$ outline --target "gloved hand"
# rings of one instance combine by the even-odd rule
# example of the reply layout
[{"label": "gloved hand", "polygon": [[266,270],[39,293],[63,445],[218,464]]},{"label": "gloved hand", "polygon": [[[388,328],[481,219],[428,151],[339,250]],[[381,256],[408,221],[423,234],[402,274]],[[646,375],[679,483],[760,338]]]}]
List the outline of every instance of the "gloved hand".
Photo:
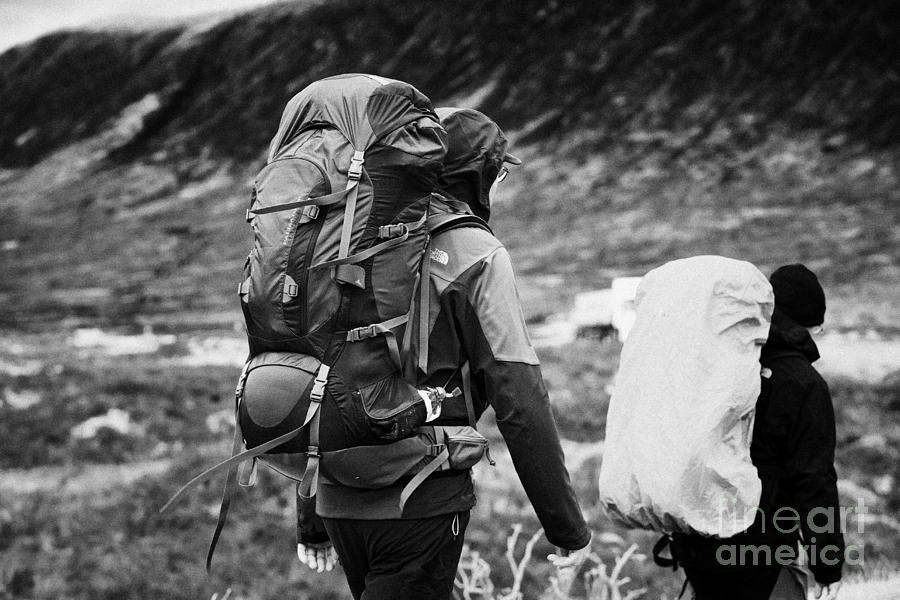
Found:
[{"label": "gloved hand", "polygon": [[815,596],[816,600],[834,600],[838,597],[838,592],[841,586],[841,581],[825,585],[819,585]]},{"label": "gloved hand", "polygon": [[338,557],[330,540],[329,542],[305,544],[301,543],[297,543],[297,554],[300,561],[309,568],[320,573],[333,570],[334,566],[338,563]]}]

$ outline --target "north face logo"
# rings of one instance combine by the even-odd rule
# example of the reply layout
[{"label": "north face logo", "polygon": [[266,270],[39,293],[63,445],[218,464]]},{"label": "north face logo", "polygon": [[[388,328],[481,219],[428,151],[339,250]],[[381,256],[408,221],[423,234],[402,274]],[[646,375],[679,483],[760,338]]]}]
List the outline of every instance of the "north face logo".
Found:
[{"label": "north face logo", "polygon": [[447,265],[449,261],[449,255],[445,251],[435,248],[433,248],[430,253],[431,260],[435,261],[443,265]]}]

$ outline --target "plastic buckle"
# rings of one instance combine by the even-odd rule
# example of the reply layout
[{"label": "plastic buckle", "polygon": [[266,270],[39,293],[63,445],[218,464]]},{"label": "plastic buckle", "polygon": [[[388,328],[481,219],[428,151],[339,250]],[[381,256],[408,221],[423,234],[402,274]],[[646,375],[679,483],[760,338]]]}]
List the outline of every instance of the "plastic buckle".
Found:
[{"label": "plastic buckle", "polygon": [[250,223],[253,219],[255,216],[251,211],[250,209],[247,209],[245,213],[245,218],[246,222]]},{"label": "plastic buckle", "polygon": [[320,455],[318,446],[309,446],[306,454],[307,454],[308,457],[317,459],[320,458],[321,454]]},{"label": "plastic buckle", "polygon": [[347,341],[355,342],[374,337],[378,334],[377,333],[374,324],[369,326],[357,328],[349,331],[347,335]]},{"label": "plastic buckle", "polygon": [[318,218],[320,210],[318,206],[312,205],[307,207],[304,211],[304,215],[306,216],[308,220],[314,220]]},{"label": "plastic buckle", "polygon": [[407,224],[392,224],[381,226],[379,228],[378,237],[382,239],[389,238],[394,238],[403,236],[408,233],[408,229]]},{"label": "plastic buckle", "polygon": [[296,284],[287,284],[284,289],[284,293],[292,297],[296,297],[299,292],[299,286]]},{"label": "plastic buckle", "polygon": [[359,181],[362,174],[362,169],[364,162],[364,157],[363,152],[355,151],[351,161],[348,173],[348,178],[354,181]]},{"label": "plastic buckle", "polygon": [[321,364],[315,378],[313,387],[310,393],[311,402],[321,402],[323,397],[330,369],[327,365]]},{"label": "plastic buckle", "polygon": [[427,453],[427,457],[435,457],[439,455],[443,452],[446,447],[444,444],[433,444],[429,446]]}]

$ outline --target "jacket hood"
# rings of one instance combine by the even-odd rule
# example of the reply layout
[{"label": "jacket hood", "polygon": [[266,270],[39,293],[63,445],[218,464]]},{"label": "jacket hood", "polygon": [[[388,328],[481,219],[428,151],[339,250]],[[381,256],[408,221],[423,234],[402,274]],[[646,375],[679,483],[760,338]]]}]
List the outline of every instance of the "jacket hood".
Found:
[{"label": "jacket hood", "polygon": [[444,168],[437,182],[436,191],[467,203],[474,214],[487,221],[490,215],[490,202],[489,191],[497,176],[504,161],[519,165],[521,161],[505,152],[509,142],[500,127],[484,114],[474,109],[460,108],[437,108],[436,113],[448,135],[449,145],[444,161]]},{"label": "jacket hood", "polygon": [[769,357],[786,353],[799,353],[806,357],[810,362],[814,362],[820,358],[818,349],[809,331],[803,326],[799,324],[777,307],[773,313],[768,339],[762,350],[763,357]]}]

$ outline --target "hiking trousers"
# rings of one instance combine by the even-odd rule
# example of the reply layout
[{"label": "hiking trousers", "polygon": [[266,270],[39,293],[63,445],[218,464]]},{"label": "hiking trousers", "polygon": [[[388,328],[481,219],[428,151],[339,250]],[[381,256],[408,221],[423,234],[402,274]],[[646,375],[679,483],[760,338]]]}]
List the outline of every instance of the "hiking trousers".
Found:
[{"label": "hiking trousers", "polygon": [[368,520],[323,518],[323,522],[340,560],[353,597],[358,600],[450,600],[453,589],[453,584],[462,548],[465,529],[469,520],[469,511],[426,518],[403,520]]},{"label": "hiking trousers", "polygon": [[772,566],[754,566],[726,572],[714,572],[688,567],[684,567],[686,579],[692,586],[695,600],[769,600],[782,568],[781,564]]}]

